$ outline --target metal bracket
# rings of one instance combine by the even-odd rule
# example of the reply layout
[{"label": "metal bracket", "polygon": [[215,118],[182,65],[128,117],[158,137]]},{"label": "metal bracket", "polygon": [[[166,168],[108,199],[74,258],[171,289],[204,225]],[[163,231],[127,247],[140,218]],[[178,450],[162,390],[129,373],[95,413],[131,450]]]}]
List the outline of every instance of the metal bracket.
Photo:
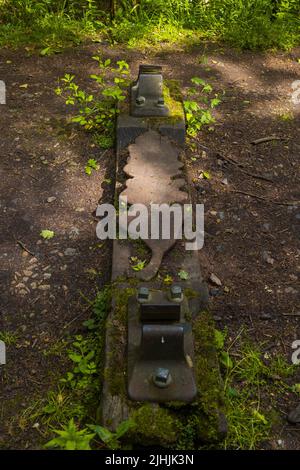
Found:
[{"label": "metal bracket", "polygon": [[173,286],[169,295],[162,291],[150,291],[145,288],[140,288],[137,299],[133,298],[129,299],[128,318],[128,393],[130,399],[139,401],[163,402],[176,400],[184,402],[190,402],[195,398],[197,391],[194,375],[193,364],[193,342],[191,325],[185,321],[185,312],[189,306],[178,286]]},{"label": "metal bracket", "polygon": [[162,67],[157,65],[140,65],[138,79],[131,88],[131,116],[169,116],[169,108],[164,104],[163,89]]}]

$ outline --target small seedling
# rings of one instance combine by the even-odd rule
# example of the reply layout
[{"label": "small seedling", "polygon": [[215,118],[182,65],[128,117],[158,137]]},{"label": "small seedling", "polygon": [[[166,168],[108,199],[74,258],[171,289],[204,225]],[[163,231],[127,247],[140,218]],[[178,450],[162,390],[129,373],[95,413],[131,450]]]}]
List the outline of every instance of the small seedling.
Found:
[{"label": "small seedling", "polygon": [[187,272],[183,270],[182,270],[178,272],[178,275],[181,280],[185,280],[189,279],[189,275],[188,272]]},{"label": "small seedling", "polygon": [[140,271],[144,269],[146,262],[146,260],[141,260],[136,257],[131,257],[131,261],[135,264],[130,267],[135,271]]},{"label": "small seedling", "polygon": [[52,239],[53,238],[55,234],[54,231],[49,230],[45,229],[47,230],[43,230],[40,232],[40,236],[46,240]]},{"label": "small seedling", "polygon": [[94,159],[89,159],[85,168],[85,172],[87,175],[91,175],[93,170],[99,170],[99,166],[96,160]]}]

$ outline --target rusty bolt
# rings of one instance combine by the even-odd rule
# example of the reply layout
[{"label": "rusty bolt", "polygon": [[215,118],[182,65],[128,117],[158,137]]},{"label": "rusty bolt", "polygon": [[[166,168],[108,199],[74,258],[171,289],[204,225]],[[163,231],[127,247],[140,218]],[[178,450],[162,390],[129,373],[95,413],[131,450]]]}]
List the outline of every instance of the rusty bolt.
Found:
[{"label": "rusty bolt", "polygon": [[136,99],[136,104],[140,106],[144,104],[145,102],[145,98],[142,96],[138,96]]},{"label": "rusty bolt", "polygon": [[171,288],[171,299],[175,301],[181,301],[183,298],[183,294],[181,286],[175,285],[174,284]]},{"label": "rusty bolt", "polygon": [[148,287],[141,287],[138,289],[138,293],[137,295],[138,301],[143,302],[147,301],[148,300],[150,295]]},{"label": "rusty bolt", "polygon": [[157,368],[155,371],[154,375],[153,373],[153,382],[157,387],[161,388],[165,388],[169,386],[172,380],[172,378],[170,372],[167,368]]}]

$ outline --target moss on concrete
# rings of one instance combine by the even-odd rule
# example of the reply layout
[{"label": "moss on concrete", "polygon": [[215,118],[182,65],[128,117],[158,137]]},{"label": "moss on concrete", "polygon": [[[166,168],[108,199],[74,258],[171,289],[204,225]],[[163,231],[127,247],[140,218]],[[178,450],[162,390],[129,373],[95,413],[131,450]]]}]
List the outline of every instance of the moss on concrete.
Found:
[{"label": "moss on concrete", "polygon": [[114,311],[113,318],[109,317],[107,321],[106,326],[110,340],[110,351],[107,355],[107,366],[104,371],[104,378],[108,384],[110,393],[114,396],[120,394],[125,397],[126,391],[126,361],[124,361],[126,344],[127,311],[128,299],[137,291],[133,288],[122,288],[119,286],[114,286],[112,290],[113,305]]},{"label": "moss on concrete", "polygon": [[132,433],[132,437],[134,438],[134,442],[142,444],[153,445],[169,446],[177,441],[180,428],[180,422],[177,416],[168,410],[156,404],[144,404],[137,409],[132,413],[131,418],[136,425]]}]

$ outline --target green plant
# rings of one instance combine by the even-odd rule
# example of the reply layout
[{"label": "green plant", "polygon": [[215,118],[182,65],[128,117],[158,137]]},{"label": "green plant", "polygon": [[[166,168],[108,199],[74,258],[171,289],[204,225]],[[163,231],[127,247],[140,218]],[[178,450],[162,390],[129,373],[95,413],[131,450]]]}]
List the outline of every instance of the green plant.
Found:
[{"label": "green plant", "polygon": [[[294,373],[295,367],[287,363],[282,356],[275,356],[267,362],[263,358],[261,349],[248,340],[243,339],[232,354],[232,350],[242,332],[225,348],[227,331],[215,330],[215,343],[224,375],[224,389],[226,408],[226,415],[228,423],[228,434],[222,445],[226,449],[258,449],[261,442],[268,438],[272,426],[276,418],[270,410],[270,402],[275,394],[272,389],[276,390],[276,394],[284,393],[288,387],[283,380]],[[264,395],[268,397],[267,404],[263,399]]]},{"label": "green plant", "polygon": [[97,373],[97,366],[95,358],[96,354],[93,342],[90,341],[90,338],[85,338],[81,335],[76,335],[71,347],[68,351],[68,357],[74,364],[72,371],[67,372],[66,377],[61,379],[61,383],[68,383],[72,388],[81,389],[86,389],[94,386],[91,376]]},{"label": "green plant", "polygon": [[131,261],[136,264],[132,264],[131,267],[134,271],[140,271],[144,269],[146,262],[146,260],[141,260],[136,257],[131,257]]},{"label": "green plant", "polygon": [[[187,132],[190,137],[195,137],[204,125],[214,124],[215,120],[211,113],[211,109],[215,108],[221,101],[217,93],[213,97],[209,97],[213,90],[212,86],[204,81],[202,78],[194,77],[190,81],[196,86],[188,88],[186,95],[195,99],[190,99],[184,100],[184,106],[187,124]],[[198,102],[203,102],[204,107],[199,105]]]},{"label": "green plant", "polygon": [[95,159],[89,159],[86,166],[85,167],[85,172],[87,175],[91,175],[93,170],[99,170],[100,167]]},{"label": "green plant", "polygon": [[45,239],[48,240],[54,237],[55,234],[54,231],[45,229],[40,232],[40,236]]},{"label": "green plant", "polygon": [[103,61],[99,55],[92,57],[97,61],[99,69],[99,74],[93,74],[90,76],[96,83],[101,93],[97,93],[97,98],[81,89],[74,81],[75,76],[67,73],[61,80],[63,86],[56,88],[56,93],[60,96],[64,96],[66,104],[70,105],[77,106],[79,113],[71,118],[71,122],[79,124],[89,131],[93,131],[97,135],[96,140],[101,134],[101,143],[106,145],[112,141],[114,133],[115,119],[118,112],[117,104],[125,99],[128,82],[129,67],[127,63],[121,60],[117,61],[116,67],[112,67],[110,58]]},{"label": "green plant", "polygon": [[106,428],[99,425],[90,425],[88,426],[106,445],[109,449],[115,450],[120,448],[119,439],[127,433],[131,429],[135,427],[135,423],[131,420],[125,420],[119,424],[116,430],[114,433],[110,431]]},{"label": "green plant", "polygon": [[15,333],[10,332],[6,331],[0,331],[0,340],[4,342],[6,346],[10,346],[16,344],[18,340],[18,335]]},{"label": "green plant", "polygon": [[88,429],[84,428],[85,429],[78,430],[75,424],[73,419],[71,419],[66,427],[65,425],[61,430],[52,430],[59,436],[54,438],[45,444],[45,448],[59,448],[65,450],[90,450],[90,441],[94,438],[95,434],[93,433],[88,433]]}]

